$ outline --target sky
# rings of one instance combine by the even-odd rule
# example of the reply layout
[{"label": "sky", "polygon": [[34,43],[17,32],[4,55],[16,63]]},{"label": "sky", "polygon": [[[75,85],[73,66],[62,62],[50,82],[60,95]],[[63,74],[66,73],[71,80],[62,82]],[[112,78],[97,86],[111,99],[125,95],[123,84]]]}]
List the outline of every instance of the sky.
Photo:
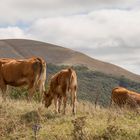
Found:
[{"label": "sky", "polygon": [[82,52],[94,58],[114,64],[122,67],[132,72],[140,75],[140,0],[4,0],[0,5],[0,39],[19,38],[31,39],[45,42],[63,46],[78,51]]}]

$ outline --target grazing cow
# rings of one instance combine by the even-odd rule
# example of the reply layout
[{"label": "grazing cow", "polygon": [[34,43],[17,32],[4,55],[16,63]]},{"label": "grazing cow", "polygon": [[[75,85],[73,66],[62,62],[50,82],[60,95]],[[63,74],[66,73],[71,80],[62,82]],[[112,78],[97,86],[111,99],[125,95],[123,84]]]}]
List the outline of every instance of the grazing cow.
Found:
[{"label": "grazing cow", "polygon": [[42,58],[36,57],[32,57],[34,58],[24,59],[16,59],[4,58],[0,59],[0,88],[2,91],[2,95],[5,101],[6,99],[6,95],[7,85],[13,86],[15,87],[26,86],[24,85],[28,86],[29,95],[28,96],[28,100],[31,100],[32,97],[35,89],[37,86],[42,94],[45,90],[45,86],[44,88],[46,77],[46,63]]},{"label": "grazing cow", "polygon": [[58,112],[60,113],[61,100],[63,99],[64,108],[63,109],[64,112],[63,112],[65,115],[65,111],[67,99],[68,94],[72,95],[71,96],[72,111],[74,115],[76,112],[76,104],[77,94],[76,96],[77,92],[77,77],[76,73],[72,68],[68,68],[68,69],[61,70],[61,71],[57,73],[51,78],[50,83],[50,87],[48,93],[45,92],[44,96],[45,106],[45,107],[49,107],[51,105],[53,98],[54,100],[54,101],[56,112]]},{"label": "grazing cow", "polygon": [[126,89],[127,88],[120,87],[116,87],[118,88],[114,88],[112,91],[111,99],[111,103],[112,105],[112,101],[116,104],[121,107],[125,105],[127,105],[132,108],[136,107],[140,105],[140,94]]}]

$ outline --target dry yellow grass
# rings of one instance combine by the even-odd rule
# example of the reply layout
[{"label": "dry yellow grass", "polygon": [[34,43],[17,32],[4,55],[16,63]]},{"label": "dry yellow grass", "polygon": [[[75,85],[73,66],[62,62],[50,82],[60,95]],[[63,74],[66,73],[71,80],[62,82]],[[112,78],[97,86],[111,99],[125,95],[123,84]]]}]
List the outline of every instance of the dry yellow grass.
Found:
[{"label": "dry yellow grass", "polygon": [[95,107],[91,104],[87,102],[82,102],[78,103],[77,108],[77,115],[73,116],[71,112],[71,108],[69,105],[67,106],[66,115],[59,114],[55,114],[53,104],[48,110],[41,104],[35,102],[29,103],[23,100],[8,100],[4,103],[0,97],[0,140],[35,140],[34,133],[32,128],[34,125],[41,126],[39,131],[36,136],[37,140],[67,140],[65,139],[71,140],[75,139],[80,140],[139,140],[140,136],[140,115],[137,110],[137,112],[131,110],[123,109],[124,110],[114,108],[108,109],[110,108],[103,108],[99,106]]}]

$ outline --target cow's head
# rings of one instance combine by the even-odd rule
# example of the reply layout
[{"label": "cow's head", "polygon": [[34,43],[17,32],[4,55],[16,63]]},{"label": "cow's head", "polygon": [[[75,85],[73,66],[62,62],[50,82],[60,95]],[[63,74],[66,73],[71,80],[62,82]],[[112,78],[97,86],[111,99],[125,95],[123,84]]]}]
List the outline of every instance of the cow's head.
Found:
[{"label": "cow's head", "polygon": [[47,108],[51,105],[53,97],[51,95],[50,90],[47,94],[45,90],[44,95],[44,99],[45,107],[47,107]]}]

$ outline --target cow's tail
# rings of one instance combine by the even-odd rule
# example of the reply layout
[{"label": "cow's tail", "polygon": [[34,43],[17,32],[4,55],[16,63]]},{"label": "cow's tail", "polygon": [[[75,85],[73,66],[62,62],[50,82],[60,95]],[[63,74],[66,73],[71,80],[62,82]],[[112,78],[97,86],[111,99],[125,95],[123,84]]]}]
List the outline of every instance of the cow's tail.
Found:
[{"label": "cow's tail", "polygon": [[71,67],[69,69],[68,67],[69,76],[68,89],[68,93],[70,90],[70,86],[72,82],[72,75],[73,71]]},{"label": "cow's tail", "polygon": [[36,84],[39,89],[39,92],[41,92],[45,91],[45,87],[46,75],[46,62],[42,59],[38,57],[36,59],[39,66],[39,72],[36,76],[35,84]]}]

